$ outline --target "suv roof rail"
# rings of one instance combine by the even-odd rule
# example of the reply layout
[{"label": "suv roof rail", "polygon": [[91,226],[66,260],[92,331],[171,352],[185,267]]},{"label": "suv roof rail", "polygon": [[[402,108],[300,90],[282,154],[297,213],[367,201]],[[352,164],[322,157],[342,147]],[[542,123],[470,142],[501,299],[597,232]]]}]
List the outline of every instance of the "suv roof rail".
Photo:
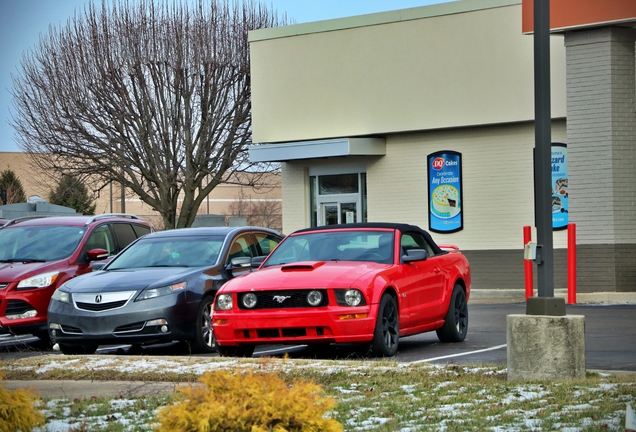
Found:
[{"label": "suv roof rail", "polygon": [[141,219],[137,216],[132,214],[120,213],[103,213],[105,214],[101,214],[93,216],[86,221],[86,224],[89,224],[97,220],[110,217],[117,217],[133,219]]},{"label": "suv roof rail", "polygon": [[9,221],[2,225],[0,225],[0,229],[1,228],[21,222],[27,220],[33,219],[44,218],[48,217],[48,215],[33,215],[29,216],[23,216],[11,219]]}]

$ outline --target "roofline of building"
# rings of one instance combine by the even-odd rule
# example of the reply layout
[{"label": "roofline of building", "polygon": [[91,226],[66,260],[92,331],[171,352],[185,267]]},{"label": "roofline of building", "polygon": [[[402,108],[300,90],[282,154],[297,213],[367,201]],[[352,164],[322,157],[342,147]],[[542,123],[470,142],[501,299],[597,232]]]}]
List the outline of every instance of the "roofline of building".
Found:
[{"label": "roofline of building", "polygon": [[469,12],[516,5],[521,5],[522,0],[460,0],[450,1],[446,0],[446,2],[437,4],[383,12],[305,23],[254,30],[249,32],[249,42],[253,42],[308,34],[342,30],[354,28],[393,23]]}]

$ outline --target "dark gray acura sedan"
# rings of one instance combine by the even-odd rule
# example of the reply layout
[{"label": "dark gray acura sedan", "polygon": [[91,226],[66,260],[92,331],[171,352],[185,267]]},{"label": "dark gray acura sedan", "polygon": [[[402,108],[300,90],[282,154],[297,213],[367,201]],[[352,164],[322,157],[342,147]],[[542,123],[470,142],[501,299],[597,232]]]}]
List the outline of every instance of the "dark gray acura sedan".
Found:
[{"label": "dark gray acura sedan", "polygon": [[224,283],[235,276],[252,270],[252,259],[259,263],[282,239],[282,234],[269,229],[256,227],[216,227],[212,228],[187,228],[151,233],[139,239],[126,248],[102,269],[70,280],[55,291],[48,308],[48,328],[51,340],[58,345],[64,354],[93,354],[99,345],[114,344],[146,345],[177,340],[189,342],[194,352],[214,352],[216,348],[211,322],[215,294]]}]

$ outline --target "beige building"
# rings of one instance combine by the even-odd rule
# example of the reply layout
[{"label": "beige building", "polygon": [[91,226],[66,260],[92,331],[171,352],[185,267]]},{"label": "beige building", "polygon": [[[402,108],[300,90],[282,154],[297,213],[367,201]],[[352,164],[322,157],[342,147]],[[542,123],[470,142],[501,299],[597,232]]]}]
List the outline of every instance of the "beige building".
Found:
[{"label": "beige building", "polygon": [[[471,260],[475,288],[524,288],[523,228],[534,225],[533,149],[535,145],[533,36],[522,33],[523,0],[466,0],[396,11],[254,31],[250,33],[254,143],[249,152],[253,161],[282,161],[283,231],[289,232],[308,226],[357,221],[388,221],[411,223],[430,230],[437,242],[458,245]],[[567,143],[569,175],[557,180],[552,210],[564,217],[569,200],[569,221],[578,225],[578,287],[581,292],[633,291],[636,274],[636,223],[633,210],[636,194],[633,165],[636,161],[634,104],[634,20],[554,30],[550,39],[552,143]],[[461,198],[441,209],[435,199],[429,156],[458,155],[461,167],[453,194],[461,188]],[[567,287],[566,252],[568,229],[554,230],[555,288]],[[585,102],[577,99],[592,86],[600,100],[593,109],[596,124],[582,116],[568,117],[569,112],[583,112]],[[612,102],[617,89],[631,90],[631,99]],[[613,130],[626,132],[602,135],[606,118]],[[449,231],[437,223],[455,224]],[[611,171],[598,171],[599,161]],[[599,68],[586,76],[591,64]]]},{"label": "beige building", "polygon": [[[199,209],[198,214],[205,215],[242,216],[247,218],[249,223],[268,226],[274,229],[281,230],[281,199],[280,174],[269,174],[267,183],[274,186],[258,189],[224,184],[217,186],[205,200]],[[150,222],[157,229],[163,229],[163,222],[158,213],[138,198],[127,193],[122,207],[121,190],[117,183],[112,187],[108,186],[98,193],[95,193],[96,214],[125,212],[136,215]],[[8,168],[14,171],[22,183],[26,196],[37,195],[47,200],[50,192],[56,186],[50,179],[37,173],[29,164],[29,158],[22,152],[0,152],[0,172]]]}]

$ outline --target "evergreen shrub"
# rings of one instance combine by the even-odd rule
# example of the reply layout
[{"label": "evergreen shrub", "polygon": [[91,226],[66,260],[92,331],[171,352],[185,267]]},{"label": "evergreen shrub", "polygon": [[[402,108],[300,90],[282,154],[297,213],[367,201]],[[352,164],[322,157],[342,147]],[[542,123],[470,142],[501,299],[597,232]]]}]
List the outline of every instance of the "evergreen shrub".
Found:
[{"label": "evergreen shrub", "polygon": [[30,431],[35,427],[43,425],[45,419],[43,414],[35,408],[35,403],[39,401],[39,397],[32,391],[23,389],[11,390],[5,388],[1,383],[4,378],[4,374],[0,370],[0,432],[26,432]]},{"label": "evergreen shrub", "polygon": [[332,398],[324,396],[322,388],[311,381],[296,381],[290,385],[272,373],[236,372],[216,371],[203,374],[199,379],[202,385],[177,388],[177,402],[173,405],[162,409],[157,415],[158,425],[156,430],[167,432],[196,431],[235,432],[239,431],[262,432],[306,431],[311,432],[330,432],[343,431],[343,427],[337,420],[325,418],[325,413],[336,405],[336,401]]}]

